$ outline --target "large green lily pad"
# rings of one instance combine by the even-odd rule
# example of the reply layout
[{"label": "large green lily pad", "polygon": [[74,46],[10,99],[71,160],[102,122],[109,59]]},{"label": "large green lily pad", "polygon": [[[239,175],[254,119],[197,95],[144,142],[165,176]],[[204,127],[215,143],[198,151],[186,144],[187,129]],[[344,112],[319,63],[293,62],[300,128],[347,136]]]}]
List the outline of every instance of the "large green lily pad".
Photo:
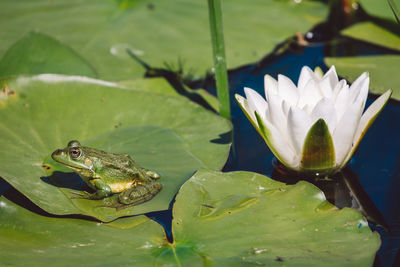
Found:
[{"label": "large green lily pad", "polygon": [[181,265],[202,266],[257,266],[261,265],[310,266],[371,266],[376,252],[381,244],[378,233],[372,233],[365,218],[356,210],[346,208],[339,210],[329,203],[319,189],[307,182],[300,182],[295,185],[286,185],[255,173],[243,172],[224,173],[201,170],[183,185],[177,196],[174,204],[172,229],[175,242],[171,248],[164,251],[157,259],[157,263],[175,261],[180,261]]},{"label": "large green lily pad", "polygon": [[79,75],[91,77],[95,77],[97,76],[93,68],[80,56],[71,49],[67,47],[48,36],[35,32],[31,32],[12,46],[3,57],[0,62],[0,77],[4,77],[21,74],[33,74],[52,73],[72,75]]},{"label": "large green lily pad", "polygon": [[28,265],[43,266],[107,266],[111,265],[126,266],[152,266],[153,257],[152,253],[165,242],[163,228],[157,223],[145,218],[133,228],[127,229],[120,229],[100,223],[83,220],[45,217],[26,210],[1,196],[0,201],[0,266],[24,266]]},{"label": "large green lily pad", "polygon": [[[166,79],[157,77],[149,79],[140,79],[126,80],[118,82],[119,85],[126,87],[133,90],[145,91],[149,91],[172,96],[176,96],[180,94],[180,93],[168,83]],[[217,112],[219,111],[219,102],[217,98],[204,89],[192,89],[182,84],[182,89],[184,90],[183,95],[188,98],[198,103],[201,103],[201,101],[205,101],[209,106]],[[158,86],[153,86],[153,83],[157,85]]]},{"label": "large green lily pad", "polygon": [[381,94],[389,89],[393,90],[392,98],[400,100],[400,75],[399,77],[400,69],[400,56],[392,55],[383,55],[381,56],[349,57],[325,58],[325,61],[328,66],[335,65],[339,75],[345,78],[351,82],[355,81],[363,72],[368,71],[370,76],[370,92],[376,94]]},{"label": "large green lily pad", "polygon": [[[387,0],[380,1],[374,0],[361,0],[359,1],[368,14],[385,19],[391,20],[395,21],[395,17],[393,13]],[[393,2],[398,6],[400,6],[400,1],[398,0],[394,0]]]},{"label": "large green lily pad", "polygon": [[371,266],[376,252],[380,244],[379,234],[371,232],[365,219],[358,211],[346,208],[339,210],[325,200],[323,193],[311,184],[304,182],[289,186],[258,174],[246,172],[223,173],[201,170],[182,186],[173,208],[174,217],[172,227],[175,242],[170,244],[165,241],[161,227],[143,216],[122,218],[107,224],[96,223],[83,220],[44,217],[28,211],[0,197],[0,265],[23,265],[30,261],[42,265],[57,261],[58,266],[80,265],[83,257],[86,264],[107,264],[146,266],[291,266]]},{"label": "large green lily pad", "polygon": [[[182,183],[195,171],[201,167],[220,169],[224,164],[229,152],[231,127],[228,121],[181,97],[172,97],[160,94],[116,87],[111,83],[79,77],[52,75],[41,75],[30,77],[21,77],[11,80],[4,81],[4,91],[0,103],[0,148],[0,160],[0,176],[40,207],[50,213],[57,214],[85,214],[106,221],[125,215],[133,215],[158,210],[166,209]],[[91,146],[117,153],[128,153],[144,167],[160,172],[163,177],[159,180],[164,186],[163,190],[153,199],[143,204],[116,212],[113,208],[98,207],[95,200],[70,200],[70,190],[83,190],[81,182],[68,169],[61,169],[50,160],[50,155],[55,149],[65,147],[68,141],[74,139]],[[55,177],[45,178],[53,170],[58,171]]]},{"label": "large green lily pad", "polygon": [[[399,86],[400,82],[399,72],[400,66],[400,56],[396,55],[384,55],[372,56],[356,57],[341,57],[325,58],[326,65],[335,65],[340,75],[352,82],[359,77],[361,73],[368,71],[371,78],[371,88],[370,92],[377,94],[381,94],[389,89],[393,90],[392,98],[400,99],[400,90]],[[389,48],[389,49],[398,50],[400,49],[400,37],[397,35],[377,25],[370,22],[364,22],[353,25],[353,26],[342,31],[344,35],[367,42]]]},{"label": "large green lily pad", "polygon": [[358,23],[348,28],[344,29],[341,33],[344,35],[357,39],[368,42],[395,50],[400,50],[400,36],[391,32],[386,29],[375,24],[371,22],[364,22],[362,23]]},{"label": "large green lily pad", "polygon": [[[126,53],[127,48],[153,67],[163,67],[165,62],[171,65],[177,64],[178,60],[184,61],[184,71],[202,75],[213,66],[208,20],[207,1],[185,0],[94,1],[66,0],[58,0],[54,1],[40,0],[33,1],[27,0],[6,0],[0,2],[0,57],[5,54],[7,49],[30,31],[35,30],[48,35],[69,46],[89,62],[97,72],[100,78],[108,80],[117,80],[141,77],[145,70]],[[294,35],[296,31],[305,32],[317,23],[323,21],[328,13],[327,5],[316,1],[308,1],[304,0],[299,3],[292,1],[256,0],[246,3],[240,0],[232,0],[223,2],[224,27],[228,68],[233,68],[258,60],[271,51],[273,47],[287,38]]]}]

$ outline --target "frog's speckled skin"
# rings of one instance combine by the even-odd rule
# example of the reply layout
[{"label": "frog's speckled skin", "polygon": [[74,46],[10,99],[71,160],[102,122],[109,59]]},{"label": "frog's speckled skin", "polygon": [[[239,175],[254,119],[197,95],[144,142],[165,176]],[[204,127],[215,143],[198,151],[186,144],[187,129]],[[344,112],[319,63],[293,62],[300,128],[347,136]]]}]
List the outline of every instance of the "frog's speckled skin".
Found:
[{"label": "frog's speckled skin", "polygon": [[79,194],[81,198],[96,199],[102,199],[118,192],[118,199],[121,204],[137,205],[151,199],[162,189],[162,185],[154,180],[161,178],[159,174],[145,169],[141,167],[127,154],[114,154],[105,152],[100,150],[82,146],[78,141],[70,141],[65,149],[58,149],[52,153],[52,158],[56,161],[74,170],[85,182],[90,187],[97,192],[91,194],[87,193]]}]

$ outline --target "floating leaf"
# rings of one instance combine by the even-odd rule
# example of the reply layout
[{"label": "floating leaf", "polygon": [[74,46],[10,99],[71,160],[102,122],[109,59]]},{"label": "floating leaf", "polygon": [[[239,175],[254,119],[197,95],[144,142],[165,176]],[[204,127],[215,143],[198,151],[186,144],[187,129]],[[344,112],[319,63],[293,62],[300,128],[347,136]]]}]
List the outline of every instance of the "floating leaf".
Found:
[{"label": "floating leaf", "polygon": [[[126,229],[119,229],[107,224],[76,219],[46,217],[30,212],[2,197],[0,197],[0,266],[22,266],[30,264],[38,266],[51,266],[55,264],[62,266],[101,265],[152,266],[153,252],[165,242],[163,229],[159,224],[148,219],[144,216],[139,216],[140,221],[134,228]],[[129,218],[126,224],[133,219]]]},{"label": "floating leaf", "polygon": [[319,266],[328,264],[334,266],[371,266],[380,243],[379,234],[371,232],[366,221],[358,211],[347,208],[339,210],[326,201],[322,192],[308,182],[300,182],[296,185],[286,185],[255,173],[243,172],[223,173],[201,170],[185,183],[178,194],[173,208],[174,218],[172,224],[174,244],[166,243],[160,226],[142,216],[124,218],[105,224],[90,222],[82,220],[44,217],[30,212],[0,197],[0,265],[22,265],[28,261],[43,265],[56,261],[60,265],[73,265],[80,264],[82,257],[91,264],[110,264],[144,266],[240,266],[279,265]]},{"label": "floating leaf", "polygon": [[[182,92],[178,92],[177,90],[170,86],[168,82],[163,78],[152,78],[150,79],[142,79],[126,80],[118,82],[118,84],[129,88],[134,90],[155,92],[168,95],[175,96],[181,94],[195,102],[201,104],[203,101],[209,105],[214,111],[218,112],[219,108],[219,102],[217,98],[204,89],[192,89],[182,84]],[[156,86],[152,86],[154,82]]]},{"label": "floating leaf", "polygon": [[[21,0],[17,1],[8,0],[0,2],[0,40],[0,57],[14,43],[29,31],[36,30],[51,36],[70,47],[89,61],[103,80],[118,80],[142,77],[144,73],[143,67],[132,59],[126,52],[128,48],[137,56],[154,68],[164,67],[165,63],[175,66],[181,59],[185,73],[191,73],[198,76],[203,75],[213,66],[212,61],[209,31],[207,5],[206,1],[189,0],[95,1],[63,0],[52,1],[42,0]],[[327,5],[314,1],[303,0],[300,4],[293,1],[253,0],[249,5],[240,0],[224,1],[223,8],[225,40],[229,48],[226,52],[228,67],[233,68],[256,61],[268,53],[278,44],[298,31],[305,32],[317,23],[323,21],[328,13]]]},{"label": "floating leaf", "polygon": [[344,35],[357,39],[368,42],[395,50],[400,50],[400,39],[399,35],[393,33],[384,28],[381,27],[371,22],[364,22],[362,23],[358,23],[340,32]]},{"label": "floating leaf", "polygon": [[389,4],[392,11],[398,23],[400,24],[400,11],[399,11],[397,6],[394,1],[395,0],[388,0],[388,4]]},{"label": "floating leaf", "polygon": [[[373,16],[374,16],[395,21],[395,16],[394,16],[389,4],[386,0],[382,1],[370,0],[361,0],[358,2],[360,2],[364,10],[369,14]],[[393,1],[397,4],[400,4],[398,0]]]},{"label": "floating leaf", "polygon": [[178,194],[174,205],[172,228],[175,242],[172,248],[157,257],[157,263],[170,261],[195,262],[199,265],[231,266],[278,265],[319,266],[329,264],[333,266],[371,266],[380,244],[379,234],[371,232],[365,219],[358,211],[347,208],[339,210],[328,202],[321,191],[307,182],[300,182],[295,185],[286,185],[255,173],[243,172],[223,173],[201,170],[185,183]]},{"label": "floating leaf", "polygon": [[400,101],[400,86],[399,88],[400,80],[400,56],[390,55],[383,55],[381,56],[349,57],[325,58],[326,65],[335,65],[340,76],[352,82],[363,72],[368,71],[370,76],[371,86],[370,92],[376,94],[381,94],[385,92],[389,89],[393,90],[392,97]]},{"label": "floating leaf", "polygon": [[[229,152],[231,127],[229,122],[180,97],[171,97],[161,94],[118,88],[111,83],[79,77],[52,75],[41,75],[30,77],[21,77],[3,82],[12,93],[16,100],[5,102],[0,111],[1,122],[0,127],[0,160],[0,176],[40,207],[50,213],[59,214],[86,214],[105,221],[110,221],[120,216],[137,214],[166,209],[182,183],[201,167],[220,169],[224,164]],[[84,185],[79,177],[66,168],[61,168],[50,159],[51,153],[56,149],[65,147],[68,141],[74,139],[97,148],[116,153],[128,153],[142,166],[158,172],[163,176],[160,181],[164,186],[161,192],[153,199],[145,203],[116,212],[113,208],[98,207],[98,205],[107,204],[109,200],[99,201],[79,199],[71,200],[70,190],[85,190]],[[48,178],[52,171],[56,171]]]},{"label": "floating leaf", "polygon": [[8,49],[0,62],[0,77],[22,74],[33,74],[52,73],[74,75],[79,75],[93,77],[97,76],[95,71],[88,62],[87,62],[70,48],[65,46],[48,36],[35,32],[31,32]]}]

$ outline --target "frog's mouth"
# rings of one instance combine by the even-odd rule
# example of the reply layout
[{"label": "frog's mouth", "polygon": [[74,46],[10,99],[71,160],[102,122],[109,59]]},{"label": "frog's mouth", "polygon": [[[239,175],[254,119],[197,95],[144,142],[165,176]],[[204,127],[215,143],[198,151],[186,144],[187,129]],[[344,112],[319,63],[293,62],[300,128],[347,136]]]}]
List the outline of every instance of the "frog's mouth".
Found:
[{"label": "frog's mouth", "polygon": [[79,164],[80,163],[71,164],[71,162],[67,160],[68,158],[67,152],[66,154],[64,150],[58,149],[57,150],[53,152],[51,156],[53,160],[75,171],[79,171],[83,169],[88,169],[87,166]]}]

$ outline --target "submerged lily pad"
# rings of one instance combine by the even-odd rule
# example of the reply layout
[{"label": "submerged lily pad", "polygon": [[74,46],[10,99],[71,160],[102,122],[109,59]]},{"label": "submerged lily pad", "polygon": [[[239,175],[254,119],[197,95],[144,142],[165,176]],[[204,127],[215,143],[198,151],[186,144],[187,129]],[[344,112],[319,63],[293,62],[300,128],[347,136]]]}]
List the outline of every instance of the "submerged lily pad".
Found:
[{"label": "submerged lily pad", "polygon": [[370,92],[376,94],[381,94],[389,89],[393,90],[392,98],[400,100],[400,86],[399,88],[400,80],[400,56],[392,55],[384,55],[380,56],[350,57],[325,58],[325,61],[328,66],[335,65],[338,73],[341,77],[345,78],[351,82],[354,82],[362,72],[368,71],[370,76]]},{"label": "submerged lily pad", "polygon": [[[0,2],[0,57],[4,54],[9,47],[28,32],[36,30],[52,37],[69,46],[91,63],[101,79],[116,80],[136,78],[143,76],[144,70],[142,66],[130,58],[126,52],[128,47],[134,54],[153,67],[163,67],[165,63],[174,66],[180,59],[184,64],[184,72],[202,75],[213,66],[209,31],[207,1],[187,0],[147,0],[133,1],[95,1],[61,0],[54,1],[40,0],[33,1],[27,0],[8,0]],[[299,3],[292,1],[254,0],[245,4],[240,0],[232,0],[223,2],[224,28],[228,68],[233,68],[259,60],[279,43],[299,31],[304,32],[325,19],[328,10],[327,5],[316,1],[308,1],[304,0]]]},{"label": "submerged lily pad", "polygon": [[366,220],[358,211],[347,208],[339,210],[328,202],[321,191],[307,182],[300,182],[295,185],[286,185],[255,173],[243,172],[224,173],[201,170],[185,183],[177,195],[173,210],[172,230],[175,242],[171,248],[164,251],[157,259],[156,263],[179,262],[182,266],[194,262],[201,266],[207,265],[224,266],[284,265],[309,266],[371,266],[376,252],[380,245],[379,235],[370,231]]},{"label": "submerged lily pad", "polygon": [[152,266],[153,252],[165,242],[163,229],[159,224],[144,217],[142,221],[133,228],[127,229],[118,229],[114,227],[110,227],[106,224],[75,219],[45,217],[31,212],[1,197],[0,202],[0,266],[23,266],[32,264],[38,266],[79,266],[86,265]]},{"label": "submerged lily pad", "polygon": [[[57,214],[85,214],[106,221],[125,215],[133,215],[158,210],[167,209],[170,202],[180,186],[194,171],[203,166],[212,169],[220,169],[224,164],[229,152],[231,127],[228,121],[180,97],[170,97],[165,95],[120,88],[111,83],[80,77],[52,75],[41,75],[30,77],[21,77],[3,82],[8,91],[13,93],[0,101],[0,144],[1,148],[0,153],[0,176],[40,207],[50,213]],[[50,155],[55,149],[64,147],[73,138],[91,146],[116,153],[128,153],[144,167],[160,172],[163,177],[159,180],[164,186],[163,190],[153,199],[148,202],[116,212],[113,208],[96,207],[97,201],[89,200],[71,200],[69,190],[84,190],[79,178],[66,168],[53,179],[46,179],[46,171],[59,170],[50,160]]]}]

